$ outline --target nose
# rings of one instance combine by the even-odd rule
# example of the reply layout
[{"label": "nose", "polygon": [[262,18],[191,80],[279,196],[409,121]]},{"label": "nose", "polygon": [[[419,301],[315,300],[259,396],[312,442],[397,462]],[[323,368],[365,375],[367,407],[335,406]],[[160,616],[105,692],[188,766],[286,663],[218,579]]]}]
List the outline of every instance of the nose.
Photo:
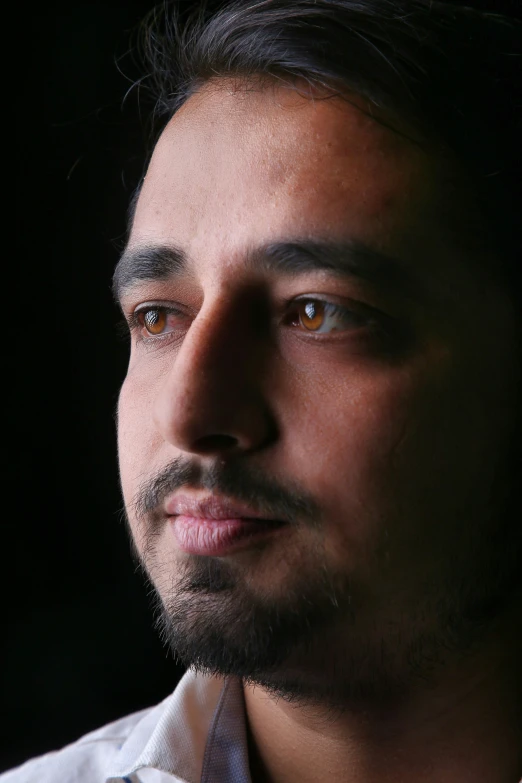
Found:
[{"label": "nose", "polygon": [[275,437],[276,427],[263,391],[263,381],[266,370],[266,347],[246,318],[233,317],[219,301],[200,312],[188,330],[156,397],[154,407],[155,424],[164,439],[181,451],[194,454],[220,456],[252,451],[263,447]]}]

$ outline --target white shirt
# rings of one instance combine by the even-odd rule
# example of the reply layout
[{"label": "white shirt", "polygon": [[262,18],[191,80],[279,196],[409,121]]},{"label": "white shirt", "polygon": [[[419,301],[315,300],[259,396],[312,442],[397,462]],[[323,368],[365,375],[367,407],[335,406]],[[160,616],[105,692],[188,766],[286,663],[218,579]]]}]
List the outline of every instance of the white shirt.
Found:
[{"label": "white shirt", "polygon": [[235,678],[212,677],[196,674],[189,670],[183,677],[173,693],[157,706],[132,714],[88,734],[62,749],[38,757],[0,775],[0,783],[251,783],[249,770],[244,699],[241,681]]}]

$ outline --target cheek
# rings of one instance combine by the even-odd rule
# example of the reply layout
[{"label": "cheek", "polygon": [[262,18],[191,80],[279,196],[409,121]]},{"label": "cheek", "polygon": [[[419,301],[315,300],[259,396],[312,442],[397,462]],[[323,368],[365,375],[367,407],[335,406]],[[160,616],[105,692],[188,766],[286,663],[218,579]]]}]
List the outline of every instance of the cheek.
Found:
[{"label": "cheek", "polygon": [[458,374],[411,369],[377,376],[372,383],[360,379],[356,387],[347,383],[343,391],[341,384],[307,417],[306,437],[294,454],[295,464],[301,465],[305,482],[323,508],[328,532],[326,536],[327,547],[333,562],[354,567],[373,562],[373,553],[386,552],[390,568],[401,569],[406,562],[415,563],[421,574],[428,573],[452,551],[464,551],[471,532],[484,526],[494,479],[494,466],[488,452],[502,449],[489,419],[482,407],[471,404],[473,390]]},{"label": "cheek", "polygon": [[337,378],[322,386],[319,395],[310,390],[293,406],[294,414],[287,422],[286,463],[292,466],[295,476],[313,495],[321,506],[329,531],[327,538],[333,551],[338,547],[344,550],[365,547],[389,525],[399,525],[405,529],[418,524],[419,514],[423,515],[426,525],[435,528],[439,517],[452,502],[451,492],[462,483],[467,455],[462,450],[457,455],[451,445],[465,444],[469,425],[454,415],[449,386],[421,368],[410,369],[382,369]]},{"label": "cheek", "polygon": [[323,395],[316,406],[308,404],[295,437],[301,441],[300,448],[303,464],[309,476],[314,475],[317,482],[323,482],[329,493],[333,486],[355,500],[358,494],[364,490],[364,485],[370,478],[374,481],[385,474],[384,467],[392,462],[393,455],[406,429],[418,426],[412,407],[411,390],[408,383],[402,385],[385,383],[378,389],[373,385],[355,388],[349,386],[328,398]]},{"label": "cheek", "polygon": [[301,385],[297,395],[294,389],[291,406],[288,401],[283,405],[287,412],[286,423],[283,427],[286,463],[299,469],[299,480],[319,498],[322,507],[338,513],[340,505],[368,504],[370,486],[385,482],[396,448],[406,428],[415,426],[413,406],[415,395],[416,379],[408,373],[397,373],[392,379],[389,373],[351,373],[347,378],[345,373],[338,372],[327,380],[316,377],[307,386]]},{"label": "cheek", "polygon": [[[118,401],[118,453],[121,487],[131,533],[137,551],[142,559],[148,547],[147,528],[138,523],[134,510],[134,503],[138,492],[142,487],[144,482],[154,476],[158,469],[158,460],[161,448],[156,435],[151,414],[152,391],[136,381],[131,371],[123,382]],[[145,567],[149,570],[147,562],[143,560]]]},{"label": "cheek", "polygon": [[117,413],[118,429],[118,455],[121,481],[124,499],[127,506],[136,492],[140,481],[151,473],[152,458],[157,447],[154,443],[154,431],[150,408],[152,396],[136,385],[130,373],[123,383],[119,396]]}]

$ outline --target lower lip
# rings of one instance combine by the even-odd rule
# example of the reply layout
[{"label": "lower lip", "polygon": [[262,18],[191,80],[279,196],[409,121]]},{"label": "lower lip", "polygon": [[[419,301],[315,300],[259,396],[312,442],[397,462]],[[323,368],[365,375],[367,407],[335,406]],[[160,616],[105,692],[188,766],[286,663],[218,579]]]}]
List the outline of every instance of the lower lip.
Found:
[{"label": "lower lip", "polygon": [[234,519],[218,520],[179,515],[170,517],[170,521],[173,532],[180,550],[186,553],[208,556],[224,556],[257,544],[281,530],[286,525],[273,521],[242,519]]}]

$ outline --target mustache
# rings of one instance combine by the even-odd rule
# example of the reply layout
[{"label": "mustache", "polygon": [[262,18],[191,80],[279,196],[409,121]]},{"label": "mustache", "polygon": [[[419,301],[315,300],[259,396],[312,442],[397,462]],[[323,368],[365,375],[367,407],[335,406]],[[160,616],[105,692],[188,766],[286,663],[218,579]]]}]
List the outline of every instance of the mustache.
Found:
[{"label": "mustache", "polygon": [[166,499],[173,493],[182,488],[198,490],[203,489],[249,505],[256,512],[268,519],[284,520],[293,523],[303,521],[309,524],[317,524],[321,517],[319,507],[310,494],[294,482],[282,483],[266,476],[256,467],[238,462],[216,462],[209,466],[203,466],[193,461],[179,457],[172,461],[156,476],[148,478],[139,488],[133,503],[136,519],[141,520],[162,515],[162,507]]}]

